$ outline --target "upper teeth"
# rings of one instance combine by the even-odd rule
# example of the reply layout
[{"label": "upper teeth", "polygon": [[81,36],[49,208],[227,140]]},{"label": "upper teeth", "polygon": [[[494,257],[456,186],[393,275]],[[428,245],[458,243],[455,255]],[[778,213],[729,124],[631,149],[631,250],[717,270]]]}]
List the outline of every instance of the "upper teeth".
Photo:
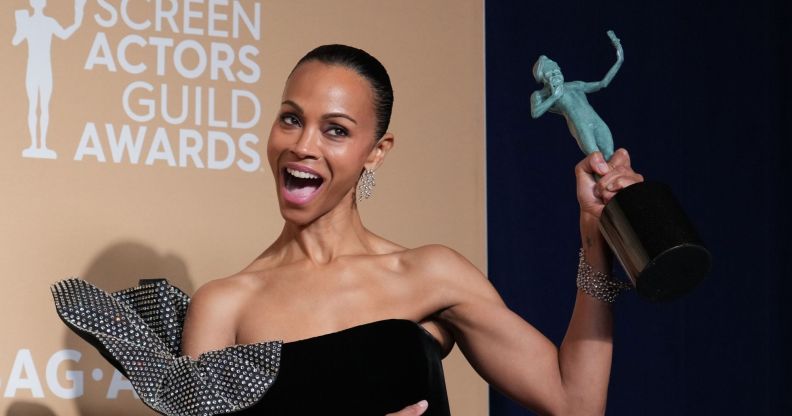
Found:
[{"label": "upper teeth", "polygon": [[299,178],[308,179],[318,179],[320,178],[316,175],[310,173],[297,170],[289,168],[285,170],[291,175]]}]

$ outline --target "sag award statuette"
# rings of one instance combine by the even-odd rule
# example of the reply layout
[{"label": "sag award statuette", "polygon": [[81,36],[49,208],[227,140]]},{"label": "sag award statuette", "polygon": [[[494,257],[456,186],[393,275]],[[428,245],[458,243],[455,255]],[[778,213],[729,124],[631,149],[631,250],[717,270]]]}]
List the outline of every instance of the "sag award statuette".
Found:
[{"label": "sag award statuette", "polygon": [[[604,208],[600,221],[600,230],[623,267],[639,294],[652,300],[670,300],[686,293],[695,287],[709,271],[711,258],[692,225],[667,185],[654,182],[642,182],[630,186],[617,193]],[[607,31],[616,50],[617,60],[601,81],[595,82],[574,81],[565,83],[559,65],[542,54],[533,67],[533,75],[537,82],[544,84],[543,89],[534,92],[531,97],[532,118],[537,118],[547,111],[564,115],[571,133],[585,155],[599,150],[607,161],[611,158],[614,148],[610,130],[586,100],[586,94],[607,87],[621,67],[624,58],[620,41],[612,31]]]}]

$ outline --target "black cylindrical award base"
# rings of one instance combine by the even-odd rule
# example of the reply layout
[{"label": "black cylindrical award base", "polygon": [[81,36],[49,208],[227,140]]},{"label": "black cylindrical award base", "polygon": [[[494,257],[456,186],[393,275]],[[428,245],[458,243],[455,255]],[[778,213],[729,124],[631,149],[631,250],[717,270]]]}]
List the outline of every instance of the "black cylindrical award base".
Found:
[{"label": "black cylindrical award base", "polygon": [[654,182],[642,182],[630,186],[620,191],[604,208],[600,221],[600,228],[607,241],[640,295],[654,301],[665,301],[674,299],[692,290],[706,275],[710,268],[712,258],[668,186]]}]

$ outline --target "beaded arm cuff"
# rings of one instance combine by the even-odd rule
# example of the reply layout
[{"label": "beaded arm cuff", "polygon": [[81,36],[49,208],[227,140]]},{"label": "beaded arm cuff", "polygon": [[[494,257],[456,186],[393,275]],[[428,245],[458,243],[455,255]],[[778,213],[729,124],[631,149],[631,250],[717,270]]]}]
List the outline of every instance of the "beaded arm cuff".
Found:
[{"label": "beaded arm cuff", "polygon": [[168,416],[206,416],[237,411],[255,404],[271,386],[279,370],[281,345],[280,341],[234,346],[201,354],[196,361],[180,354],[182,329],[189,297],[163,279],[143,281],[141,286],[113,293],[108,293],[81,279],[67,279],[51,286],[57,312],[66,325],[91,344],[115,367],[127,377],[144,403],[155,411]]},{"label": "beaded arm cuff", "polygon": [[579,262],[576,282],[578,288],[588,295],[606,303],[613,303],[618,295],[622,292],[630,289],[631,286],[610,276],[610,275],[595,271],[592,268],[586,261],[582,247],[579,251]]}]

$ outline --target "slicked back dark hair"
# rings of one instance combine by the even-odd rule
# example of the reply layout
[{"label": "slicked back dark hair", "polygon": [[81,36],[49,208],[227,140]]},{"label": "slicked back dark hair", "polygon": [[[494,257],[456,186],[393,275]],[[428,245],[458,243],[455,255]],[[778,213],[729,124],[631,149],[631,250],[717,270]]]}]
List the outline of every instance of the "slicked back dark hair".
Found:
[{"label": "slicked back dark hair", "polygon": [[369,82],[374,94],[374,108],[377,120],[377,125],[375,133],[375,140],[378,141],[387,131],[391,116],[394,97],[389,75],[383,65],[375,58],[363,50],[346,45],[336,44],[318,46],[301,58],[295,66],[295,69],[305,62],[317,61],[325,64],[342,66],[353,70]]}]

